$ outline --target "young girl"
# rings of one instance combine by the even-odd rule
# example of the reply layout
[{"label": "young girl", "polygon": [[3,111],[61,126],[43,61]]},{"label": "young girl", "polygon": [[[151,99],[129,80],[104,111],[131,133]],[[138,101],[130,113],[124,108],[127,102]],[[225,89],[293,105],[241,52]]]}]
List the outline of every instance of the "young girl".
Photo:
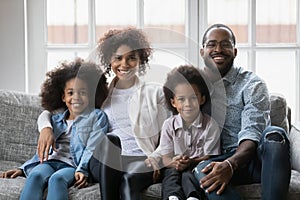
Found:
[{"label": "young girl", "polygon": [[200,73],[195,67],[186,65],[175,68],[168,74],[164,89],[165,98],[169,109],[175,114],[164,122],[159,146],[157,150],[161,154],[164,166],[166,167],[162,184],[162,193],[163,199],[176,200],[181,199],[196,200],[200,198],[199,184],[193,175],[192,170],[198,162],[209,158],[210,155],[215,155],[220,154],[220,132],[218,124],[208,115],[201,112],[202,108],[205,104],[210,102],[210,95],[205,82]]},{"label": "young girl", "polygon": [[[101,37],[98,44],[98,50],[101,64],[107,69],[108,74],[115,74],[109,88],[109,94],[102,107],[109,119],[109,133],[105,139],[98,145],[89,163],[89,168],[94,179],[100,183],[100,192],[102,200],[140,200],[140,192],[158,180],[160,171],[155,159],[152,159],[152,154],[158,145],[159,141],[161,127],[164,121],[170,115],[165,106],[162,88],[152,84],[145,83],[138,75],[144,75],[152,50],[146,36],[141,30],[135,28],[111,29]],[[42,121],[49,121],[49,113],[43,112],[40,117],[40,123],[39,128],[43,130],[39,136],[44,138],[46,129],[43,125]],[[44,149],[52,143],[46,139],[47,142],[41,144]]]},{"label": "young girl", "polygon": [[41,95],[42,106],[46,109],[53,111],[59,108],[65,108],[64,113],[54,114],[51,118],[51,122],[53,129],[53,136],[55,140],[55,148],[49,156],[47,160],[42,160],[40,162],[37,154],[31,159],[26,162],[18,169],[6,171],[2,177],[9,178],[14,178],[21,175],[26,175],[27,177],[25,185],[22,191],[20,199],[42,199],[44,190],[48,185],[47,199],[51,200],[56,199],[68,199],[68,187],[74,184],[75,187],[81,188],[87,186],[88,168],[88,162],[91,157],[96,146],[102,139],[108,128],[108,121],[104,112],[94,108],[101,105],[106,97],[108,92],[106,85],[106,79],[102,72],[95,64],[89,63],[85,63],[80,60],[68,64],[64,63],[59,67],[47,73],[47,78],[42,86]]}]

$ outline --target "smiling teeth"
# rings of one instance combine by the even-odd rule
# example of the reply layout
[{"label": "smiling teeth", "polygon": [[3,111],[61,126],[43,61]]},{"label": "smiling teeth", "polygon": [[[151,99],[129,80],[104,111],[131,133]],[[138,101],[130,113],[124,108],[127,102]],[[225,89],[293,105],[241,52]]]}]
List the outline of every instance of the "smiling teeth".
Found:
[{"label": "smiling teeth", "polygon": [[120,70],[118,71],[124,74],[126,74],[130,72],[129,70]]}]

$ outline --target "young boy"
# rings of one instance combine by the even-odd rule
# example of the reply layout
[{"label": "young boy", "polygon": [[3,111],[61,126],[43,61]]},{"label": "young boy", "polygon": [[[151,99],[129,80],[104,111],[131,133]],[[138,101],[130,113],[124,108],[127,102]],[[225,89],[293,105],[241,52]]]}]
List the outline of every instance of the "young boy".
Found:
[{"label": "young boy", "polygon": [[199,184],[193,175],[192,170],[200,161],[208,159],[212,155],[216,155],[220,154],[220,132],[219,127],[215,121],[208,115],[201,112],[201,108],[207,103],[210,103],[210,95],[205,82],[199,71],[193,66],[184,65],[174,69],[168,74],[166,82],[164,86],[164,93],[168,108],[173,112],[173,116],[166,120],[162,128],[160,143],[158,150],[162,157],[163,164],[166,168],[164,172],[164,177],[162,183],[162,193],[163,199],[176,200],[181,199],[196,200],[200,198]]}]

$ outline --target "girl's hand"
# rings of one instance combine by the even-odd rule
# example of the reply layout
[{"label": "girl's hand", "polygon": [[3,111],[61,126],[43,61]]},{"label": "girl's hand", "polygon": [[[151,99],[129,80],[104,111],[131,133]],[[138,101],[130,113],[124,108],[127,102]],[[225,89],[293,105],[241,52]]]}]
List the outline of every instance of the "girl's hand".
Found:
[{"label": "girl's hand", "polygon": [[75,180],[74,187],[79,188],[77,189],[83,188],[88,186],[87,177],[81,172],[75,172]]},{"label": "girl's hand", "polygon": [[160,176],[160,170],[158,162],[155,158],[151,157],[148,157],[145,161],[145,162],[148,167],[152,167],[154,171],[153,172],[153,182],[155,183],[159,180]]},{"label": "girl's hand", "polygon": [[14,170],[9,170],[0,174],[0,178],[15,178],[19,176],[24,176],[24,174],[22,170],[20,169],[12,169]]}]

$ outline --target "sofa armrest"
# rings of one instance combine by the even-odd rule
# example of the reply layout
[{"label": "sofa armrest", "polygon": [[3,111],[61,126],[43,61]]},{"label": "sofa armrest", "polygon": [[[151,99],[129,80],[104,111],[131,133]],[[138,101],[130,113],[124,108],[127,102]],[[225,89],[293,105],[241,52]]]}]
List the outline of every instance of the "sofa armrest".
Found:
[{"label": "sofa armrest", "polygon": [[300,143],[300,121],[299,123],[293,124],[290,131],[289,135],[290,145],[290,149],[291,161],[292,169],[296,170],[300,172],[300,147],[299,149]]}]

